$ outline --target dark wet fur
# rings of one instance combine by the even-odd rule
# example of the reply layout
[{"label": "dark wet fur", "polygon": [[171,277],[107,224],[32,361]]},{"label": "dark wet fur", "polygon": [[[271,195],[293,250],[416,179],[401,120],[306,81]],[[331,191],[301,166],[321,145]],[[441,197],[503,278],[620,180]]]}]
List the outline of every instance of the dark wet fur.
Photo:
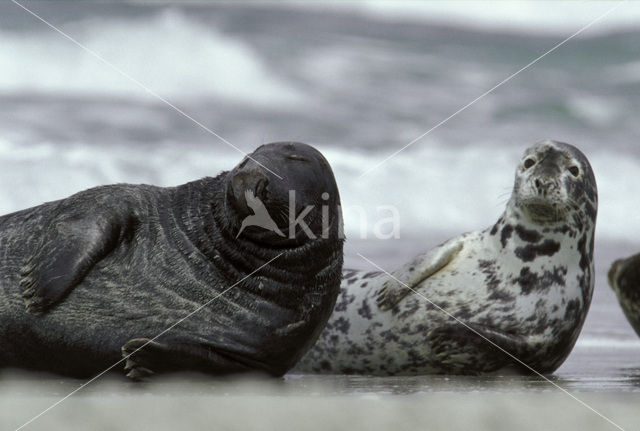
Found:
[{"label": "dark wet fur", "polygon": [[[332,225],[331,236],[288,247],[268,247],[234,235],[231,225],[239,222],[225,210],[225,172],[214,178],[206,178],[171,189],[144,185],[110,185],[87,190],[65,199],[0,217],[0,366],[43,370],[81,377],[94,375],[121,360],[121,348],[132,339],[151,339],[201,306],[277,255],[283,255],[163,335],[137,355],[143,366],[155,372],[189,369],[218,374],[257,370],[280,376],[290,369],[316,339],[333,309],[340,285],[342,261],[342,239],[338,238],[338,222]],[[31,274],[28,260],[45,250],[52,250],[49,261],[59,266],[56,270],[62,274],[87,257],[72,248],[78,244],[64,242],[75,235],[83,241],[94,235],[98,238],[105,232],[103,248],[84,276],[56,302],[37,315],[26,312],[20,284],[22,272],[27,279]],[[85,230],[46,244],[58,220],[71,218],[82,219]],[[23,288],[35,284],[23,281]]]}]

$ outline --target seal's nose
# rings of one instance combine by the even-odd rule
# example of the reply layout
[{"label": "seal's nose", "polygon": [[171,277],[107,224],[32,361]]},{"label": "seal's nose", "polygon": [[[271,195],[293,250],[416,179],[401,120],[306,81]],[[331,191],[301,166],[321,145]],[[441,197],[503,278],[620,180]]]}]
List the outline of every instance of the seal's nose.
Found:
[{"label": "seal's nose", "polygon": [[534,182],[535,187],[539,195],[545,197],[549,193],[550,189],[556,185],[554,181],[552,179],[548,178],[536,178]]},{"label": "seal's nose", "polygon": [[250,165],[247,165],[236,171],[231,179],[231,185],[234,196],[239,203],[245,200],[244,195],[246,191],[252,191],[254,196],[263,201],[266,196],[266,191],[269,181],[268,177],[258,165],[254,164]]}]

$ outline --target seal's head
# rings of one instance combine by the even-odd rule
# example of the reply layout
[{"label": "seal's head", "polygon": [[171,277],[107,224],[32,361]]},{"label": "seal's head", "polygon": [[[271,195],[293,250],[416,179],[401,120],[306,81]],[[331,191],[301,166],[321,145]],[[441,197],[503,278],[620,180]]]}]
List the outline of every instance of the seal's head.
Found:
[{"label": "seal's head", "polygon": [[591,167],[586,157],[580,150],[569,144],[546,140],[536,144],[526,150],[516,171],[512,200],[518,210],[533,223],[542,225],[566,222],[570,214],[578,212],[595,221],[597,206],[597,190],[595,178]]},{"label": "seal's head", "polygon": [[239,163],[227,176],[227,202],[236,214],[238,235],[256,241],[283,245],[300,244],[317,237],[336,238],[339,233],[340,223],[339,192],[330,165],[320,152],[307,144],[296,142],[277,142],[260,146]]},{"label": "seal's head", "polygon": [[608,283],[617,294],[632,299],[640,304],[640,253],[625,259],[619,259],[613,262],[608,272]]},{"label": "seal's head", "polygon": [[613,263],[608,272],[608,283],[615,292],[624,313],[637,334],[640,335],[640,253],[624,259],[618,259]]}]

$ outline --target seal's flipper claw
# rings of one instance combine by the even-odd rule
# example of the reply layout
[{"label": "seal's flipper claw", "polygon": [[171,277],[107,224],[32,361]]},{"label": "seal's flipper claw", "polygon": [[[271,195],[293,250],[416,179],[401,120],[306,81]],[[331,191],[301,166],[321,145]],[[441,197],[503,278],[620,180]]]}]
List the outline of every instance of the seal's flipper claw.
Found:
[{"label": "seal's flipper claw", "polygon": [[125,369],[124,369],[126,377],[127,377],[134,381],[143,381],[155,374],[155,372],[148,368],[139,365],[134,361],[129,358],[126,362]]},{"label": "seal's flipper claw", "polygon": [[146,368],[142,367],[135,367],[137,368],[133,369],[126,374],[126,376],[134,381],[143,381],[154,374],[156,374],[154,372]]},{"label": "seal's flipper claw", "polygon": [[390,280],[385,281],[381,288],[378,292],[376,296],[376,302],[380,310],[385,311],[393,308],[406,294],[404,291],[406,288],[397,282],[393,279],[388,279]]},{"label": "seal's flipper claw", "polygon": [[47,307],[47,303],[41,298],[34,297],[27,300],[25,300],[26,312],[31,314],[38,315],[42,315],[45,311]]},{"label": "seal's flipper claw", "polygon": [[[72,250],[68,249],[61,251],[56,251],[54,247],[42,247],[34,257],[34,264],[27,264],[22,268],[21,273],[20,285],[27,312],[38,314],[42,313],[65,296],[68,291],[75,285],[82,274],[78,274],[80,268],[73,270],[74,260],[79,260],[80,256],[74,258]],[[76,254],[81,255],[83,250],[78,250]]]},{"label": "seal's flipper claw", "polygon": [[149,367],[149,356],[154,347],[157,348],[162,345],[147,338],[135,338],[124,344],[121,348],[122,357],[126,360],[125,363],[124,369],[126,376],[135,381],[140,381],[156,373]]}]

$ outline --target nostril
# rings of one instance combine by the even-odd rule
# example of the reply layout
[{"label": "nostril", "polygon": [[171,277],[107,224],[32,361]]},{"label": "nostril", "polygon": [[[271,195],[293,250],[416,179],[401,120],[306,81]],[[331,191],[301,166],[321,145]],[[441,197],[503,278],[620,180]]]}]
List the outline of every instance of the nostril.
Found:
[{"label": "nostril", "polygon": [[259,180],[258,180],[255,187],[254,194],[257,197],[261,200],[264,200],[266,196],[266,190],[268,183],[268,179],[264,178]]},{"label": "nostril", "polygon": [[538,189],[540,191],[542,187],[542,185],[539,179],[536,179],[535,181],[535,185],[536,189]]},{"label": "nostril", "polygon": [[257,198],[267,193],[265,191],[268,184],[268,178],[259,169],[249,168],[245,168],[233,173],[230,181],[233,193],[236,199],[240,201],[244,201],[244,195],[247,190],[251,190]]}]

